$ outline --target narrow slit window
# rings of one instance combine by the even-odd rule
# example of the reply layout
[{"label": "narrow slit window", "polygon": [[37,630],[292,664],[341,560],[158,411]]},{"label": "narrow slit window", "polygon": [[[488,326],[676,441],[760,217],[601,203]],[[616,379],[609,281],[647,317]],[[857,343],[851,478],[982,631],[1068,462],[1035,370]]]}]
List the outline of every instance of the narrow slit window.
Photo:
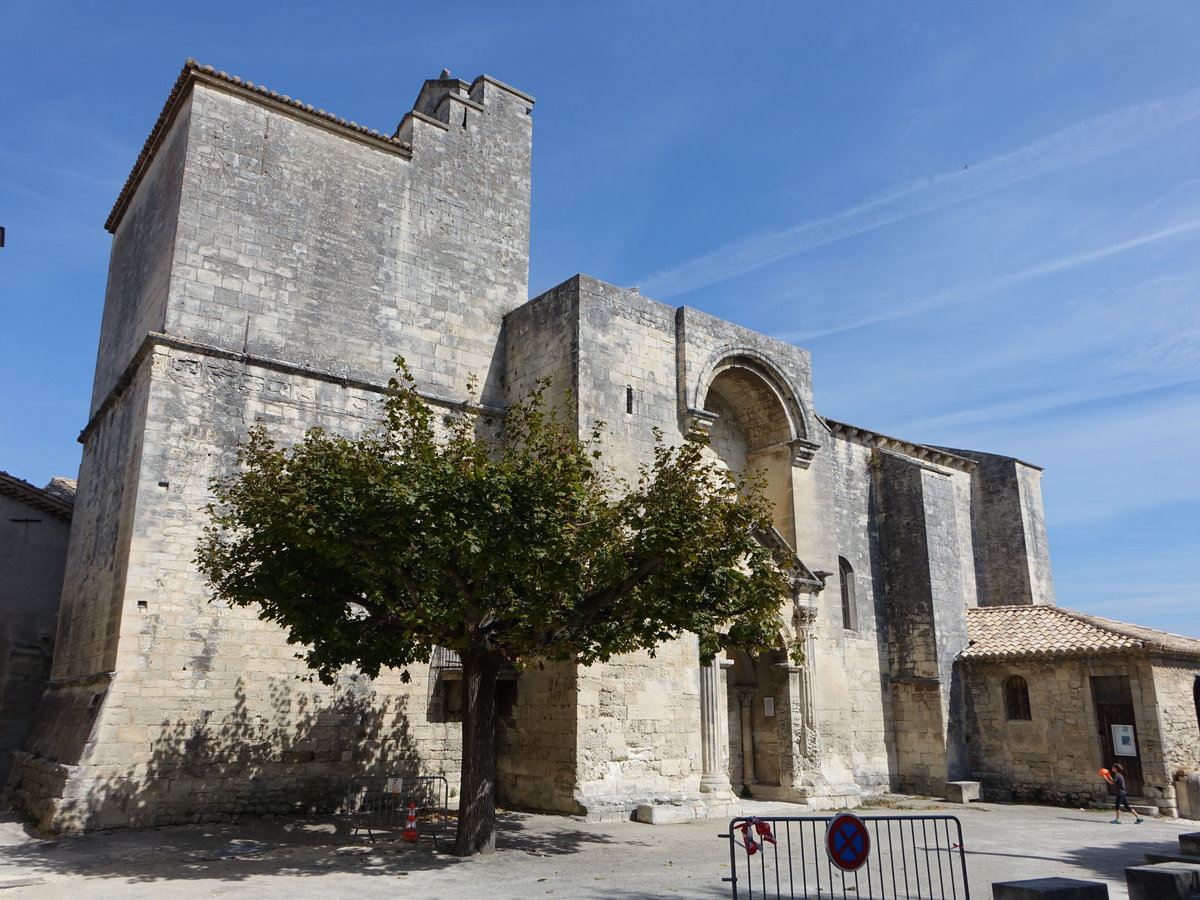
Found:
[{"label": "narrow slit window", "polygon": [[847,630],[857,630],[857,621],[854,571],[850,563],[844,557],[839,557],[839,576],[841,592],[843,627]]},{"label": "narrow slit window", "polygon": [[626,413],[631,415],[634,411],[634,391],[632,386],[626,386]]}]

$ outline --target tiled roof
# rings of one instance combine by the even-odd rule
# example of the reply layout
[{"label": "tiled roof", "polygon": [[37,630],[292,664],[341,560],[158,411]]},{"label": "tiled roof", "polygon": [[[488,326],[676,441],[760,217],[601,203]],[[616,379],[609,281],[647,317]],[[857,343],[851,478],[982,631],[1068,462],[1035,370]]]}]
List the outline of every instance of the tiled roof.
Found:
[{"label": "tiled roof", "polygon": [[1090,655],[1120,652],[1147,652],[1200,657],[1200,640],[1076,612],[1058,607],[1021,605],[1017,606],[967,608],[967,626],[969,645],[960,655],[964,660]]},{"label": "tiled roof", "polygon": [[410,153],[412,145],[395,137],[362,126],[262,86],[201,64],[189,57],[184,65],[105,224],[106,231],[114,232],[136,185],[148,166],[158,142],[167,129],[190,84],[195,80],[220,83],[231,89],[275,106],[309,118],[395,151]]},{"label": "tiled roof", "polygon": [[[5,472],[0,471],[0,494],[9,496],[33,508],[66,521],[71,519],[74,506],[73,500],[66,500],[68,492],[61,488],[51,491],[37,487]],[[68,482],[74,484],[73,480],[63,479],[56,479],[50,484]]]}]

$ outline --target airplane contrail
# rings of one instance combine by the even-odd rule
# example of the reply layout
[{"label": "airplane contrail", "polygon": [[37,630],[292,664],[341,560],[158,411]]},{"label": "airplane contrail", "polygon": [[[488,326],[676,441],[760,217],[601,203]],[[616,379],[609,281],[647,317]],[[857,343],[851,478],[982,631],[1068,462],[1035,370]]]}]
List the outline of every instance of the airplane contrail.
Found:
[{"label": "airplane contrail", "polygon": [[1156,138],[1200,116],[1200,87],[1181,95],[1126,107],[1074,124],[1013,151],[958,169],[915,181],[843,211],[778,231],[753,234],[639,281],[643,295],[664,300],[750,272],[784,258],[867,231],[992,192],[1038,176],[1095,161]]}]

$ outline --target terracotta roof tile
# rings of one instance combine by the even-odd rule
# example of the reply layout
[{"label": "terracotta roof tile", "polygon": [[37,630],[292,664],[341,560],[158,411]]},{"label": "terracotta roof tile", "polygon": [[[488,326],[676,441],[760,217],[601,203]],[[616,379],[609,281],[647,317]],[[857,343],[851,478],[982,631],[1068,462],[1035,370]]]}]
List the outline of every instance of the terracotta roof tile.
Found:
[{"label": "terracotta roof tile", "polygon": [[[0,470],[0,493],[22,502],[31,507],[66,521],[71,519],[74,506],[73,494],[69,494],[64,490],[49,490],[38,487]],[[55,478],[51,483],[60,482],[68,482],[73,485],[73,480]]]},{"label": "terracotta roof tile", "polygon": [[1119,652],[1141,651],[1200,657],[1200,640],[1076,612],[1057,606],[1011,606],[968,608],[967,613],[968,647],[959,655],[965,660],[1045,656],[1086,655]]}]

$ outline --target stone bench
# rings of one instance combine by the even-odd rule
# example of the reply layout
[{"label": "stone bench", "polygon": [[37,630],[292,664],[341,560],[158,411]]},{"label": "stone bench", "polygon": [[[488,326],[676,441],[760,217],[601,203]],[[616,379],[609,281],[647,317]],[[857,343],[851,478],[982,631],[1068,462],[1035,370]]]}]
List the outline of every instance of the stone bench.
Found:
[{"label": "stone bench", "polygon": [[1200,865],[1196,864],[1172,862],[1165,862],[1148,865],[1125,868],[1125,874],[1130,900],[1185,900],[1200,892]]},{"label": "stone bench", "polygon": [[1179,835],[1178,840],[1181,853],[1193,856],[1200,857],[1200,832],[1193,832]]},{"label": "stone bench", "polygon": [[1109,894],[1107,885],[1103,883],[1083,881],[1060,877],[1051,877],[1028,880],[993,884],[993,900],[1061,900],[1108,900]]},{"label": "stone bench", "polygon": [[947,799],[952,802],[967,804],[971,801],[980,799],[980,782],[974,781],[952,781],[945,783],[945,790]]}]

